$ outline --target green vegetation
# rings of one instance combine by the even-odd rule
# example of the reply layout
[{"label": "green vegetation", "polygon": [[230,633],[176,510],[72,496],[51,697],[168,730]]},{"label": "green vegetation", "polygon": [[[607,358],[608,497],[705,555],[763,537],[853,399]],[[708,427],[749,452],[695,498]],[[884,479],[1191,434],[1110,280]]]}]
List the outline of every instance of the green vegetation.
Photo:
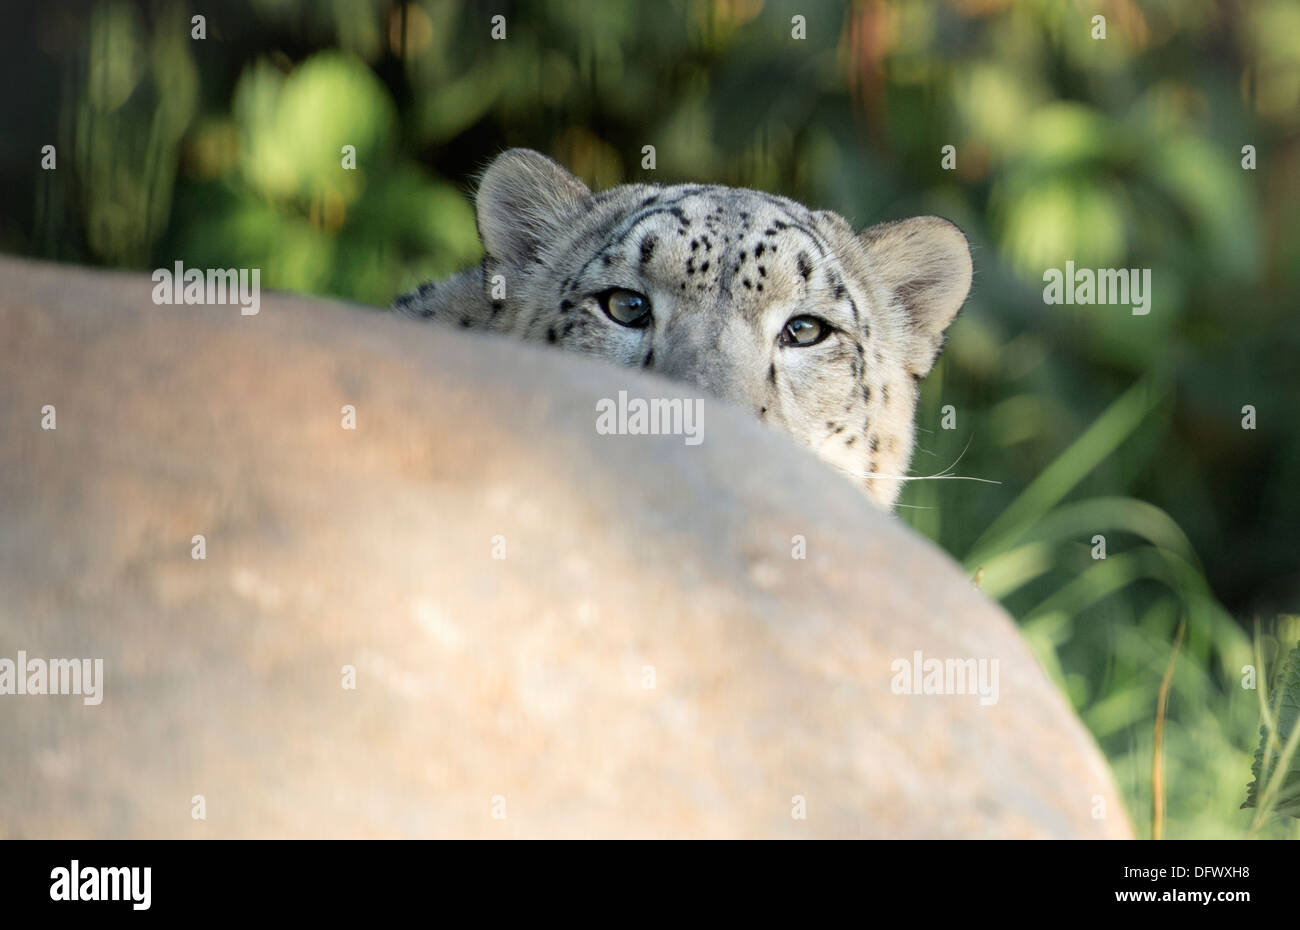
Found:
[{"label": "green vegetation", "polygon": [[[263,285],[386,304],[396,292],[474,262],[479,250],[468,193],[475,172],[507,145],[547,151],[596,187],[628,180],[704,180],[767,189],[840,212],[861,225],[918,213],[944,214],[969,233],[977,265],[973,293],[923,394],[915,474],[989,479],[910,481],[901,516],[963,562],[989,594],[1004,603],[1107,753],[1140,834],[1151,834],[1153,733],[1158,693],[1180,621],[1187,630],[1172,671],[1164,736],[1167,837],[1299,836],[1296,821],[1240,809],[1261,722],[1295,720],[1252,689],[1296,642],[1291,626],[1252,641],[1251,626],[1297,610],[1300,526],[1300,327],[1296,315],[1300,278],[1300,7],[1291,0],[1096,0],[885,0],[855,3],[706,0],[659,5],[567,0],[485,7],[461,0],[251,0],[205,4],[207,39],[192,40],[188,6],[102,0],[83,18],[35,3],[0,40],[17,102],[0,145],[0,249],[123,268],[259,266]],[[1152,269],[1152,310],[1043,303],[1043,273],[1070,261],[1081,267]],[[56,143],[59,171],[39,170],[39,149]],[[505,12],[507,39],[492,40],[490,17]],[[356,146],[356,171],[341,170],[343,146]],[[642,169],[642,146],[655,145],[657,171]],[[792,15],[806,17],[806,40],[791,39]],[[1106,15],[1106,39],[1092,39],[1094,14]],[[955,169],[941,167],[941,147],[955,146]],[[1269,804],[1295,809],[1281,785]],[[1244,145],[1254,146],[1257,168],[1243,168]]]},{"label": "green vegetation", "polygon": [[1300,646],[1296,646],[1278,668],[1273,686],[1273,700],[1269,703],[1260,689],[1260,712],[1264,720],[1252,770],[1255,779],[1249,787],[1244,808],[1255,808],[1259,812],[1251,828],[1257,829],[1275,814],[1300,818],[1300,727],[1296,724],[1300,716]]}]

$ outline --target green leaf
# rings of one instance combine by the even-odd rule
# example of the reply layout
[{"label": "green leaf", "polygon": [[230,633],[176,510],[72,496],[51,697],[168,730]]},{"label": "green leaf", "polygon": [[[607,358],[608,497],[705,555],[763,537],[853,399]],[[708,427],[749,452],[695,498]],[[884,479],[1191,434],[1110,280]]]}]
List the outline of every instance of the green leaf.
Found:
[{"label": "green leaf", "polygon": [[1260,743],[1255,753],[1252,771],[1254,779],[1247,789],[1247,797],[1241,808],[1260,808],[1264,817],[1271,813],[1300,818],[1300,755],[1295,751],[1300,738],[1297,722],[1300,717],[1300,644],[1296,644],[1279,673],[1272,700],[1274,725],[1270,727],[1267,718],[1260,731]]}]

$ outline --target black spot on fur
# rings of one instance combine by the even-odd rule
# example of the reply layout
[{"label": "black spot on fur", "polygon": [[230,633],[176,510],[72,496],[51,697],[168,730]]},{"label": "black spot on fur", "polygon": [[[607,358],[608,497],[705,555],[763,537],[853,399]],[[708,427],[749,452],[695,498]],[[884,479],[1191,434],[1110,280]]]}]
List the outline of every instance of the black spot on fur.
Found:
[{"label": "black spot on fur", "polygon": [[566,298],[562,300],[559,306],[560,312],[569,312],[574,306],[572,301]]},{"label": "black spot on fur", "polygon": [[652,347],[644,359],[642,365],[643,368],[647,369],[652,366],[654,359],[654,351]]},{"label": "black spot on fur", "polygon": [[468,317],[462,317],[459,321],[459,325],[463,328],[469,328],[472,324],[472,320]]},{"label": "black spot on fur", "polygon": [[872,453],[877,452],[879,447],[879,441],[877,436],[872,435],[869,440],[869,448]]},{"label": "black spot on fur", "polygon": [[763,232],[767,236],[776,236],[776,229],[770,227]]},{"label": "black spot on fur", "polygon": [[494,300],[490,305],[492,315],[495,316],[504,306],[503,302]]},{"label": "black spot on fur", "polygon": [[757,244],[754,250],[754,254],[755,258],[759,258],[763,255],[766,248],[763,242]]},{"label": "black spot on fur", "polygon": [[742,282],[745,288],[752,289],[753,285],[750,279],[746,278]]},{"label": "black spot on fur", "polygon": [[698,240],[693,238],[690,243],[690,250],[693,252],[697,250],[700,244]]},{"label": "black spot on fur", "polygon": [[766,270],[765,266],[759,265],[758,270],[760,277],[766,277]]},{"label": "black spot on fur", "polygon": [[654,234],[649,234],[641,240],[639,248],[640,258],[640,262],[643,264],[647,263],[651,258],[658,240]]},{"label": "black spot on fur", "polygon": [[610,265],[612,261],[612,256],[607,253],[602,256],[602,263],[606,268]]},{"label": "black spot on fur", "polygon": [[799,273],[806,282],[809,279],[812,271],[812,266],[810,258],[806,252],[800,252],[796,259],[796,266]]},{"label": "black spot on fur", "polygon": [[548,328],[546,336],[548,343],[557,343],[557,334],[554,328]]},{"label": "black spot on fur", "polygon": [[710,266],[710,262],[706,260],[700,267],[700,272],[704,273],[708,271]]},{"label": "black spot on fur", "polygon": [[845,446],[850,447],[855,443],[857,436],[855,435],[851,435],[846,439]]},{"label": "black spot on fur", "polygon": [[775,385],[776,381],[776,370],[775,365],[776,364],[772,363],[769,368],[768,379],[771,383]]}]

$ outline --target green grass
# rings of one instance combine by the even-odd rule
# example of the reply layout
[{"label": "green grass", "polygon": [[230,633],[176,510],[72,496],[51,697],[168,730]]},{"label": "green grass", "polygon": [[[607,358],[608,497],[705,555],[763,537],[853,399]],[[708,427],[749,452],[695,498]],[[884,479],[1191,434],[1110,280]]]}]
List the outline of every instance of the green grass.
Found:
[{"label": "green grass", "polygon": [[[1107,756],[1139,837],[1153,835],[1153,753],[1159,692],[1180,622],[1186,622],[1186,636],[1171,672],[1163,744],[1166,815],[1164,838],[1300,837],[1296,820],[1278,816],[1276,808],[1294,802],[1295,784],[1281,791],[1281,775],[1294,756],[1300,728],[1292,727],[1289,739],[1273,748],[1284,761],[1271,763],[1267,810],[1241,811],[1261,722],[1271,734],[1264,655],[1278,652],[1277,636],[1251,638],[1214,596],[1192,544],[1175,521],[1161,509],[1139,499],[1120,496],[1075,497],[1080,485],[1147,425],[1151,414],[1169,402],[1168,391],[1153,377],[1144,377],[1120,395],[988,523],[961,561],[985,592],[1008,607],[1049,676],[1063,689]],[[903,510],[904,518],[945,543],[942,498],[937,490],[920,488],[908,495],[913,504],[939,508]],[[1094,536],[1106,537],[1106,558],[1093,558]]]}]

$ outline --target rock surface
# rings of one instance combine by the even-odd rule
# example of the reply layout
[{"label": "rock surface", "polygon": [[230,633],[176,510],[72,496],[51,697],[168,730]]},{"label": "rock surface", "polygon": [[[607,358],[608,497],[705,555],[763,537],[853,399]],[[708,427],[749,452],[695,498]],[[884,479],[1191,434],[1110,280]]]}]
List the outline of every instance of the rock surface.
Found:
[{"label": "rock surface", "polygon": [[[706,402],[702,444],[674,436],[598,436],[595,401],[616,395],[690,397],[690,389],[546,349],[474,336],[324,301],[266,294],[255,317],[230,306],[155,306],[150,279],[0,258],[0,656],[103,658],[103,703],[90,707],[77,695],[0,695],[0,837],[1125,837],[1130,829],[1100,753],[1001,610],[974,589],[950,558],[869,504],[848,482],[745,414]],[[892,664],[923,657],[998,660],[998,697],[894,694]],[[356,430],[342,428],[344,404],[355,407]],[[54,405],[56,429],[42,429],[44,406]],[[806,559],[791,558],[796,535],[806,540]],[[202,534],[207,558],[191,557]]]}]

